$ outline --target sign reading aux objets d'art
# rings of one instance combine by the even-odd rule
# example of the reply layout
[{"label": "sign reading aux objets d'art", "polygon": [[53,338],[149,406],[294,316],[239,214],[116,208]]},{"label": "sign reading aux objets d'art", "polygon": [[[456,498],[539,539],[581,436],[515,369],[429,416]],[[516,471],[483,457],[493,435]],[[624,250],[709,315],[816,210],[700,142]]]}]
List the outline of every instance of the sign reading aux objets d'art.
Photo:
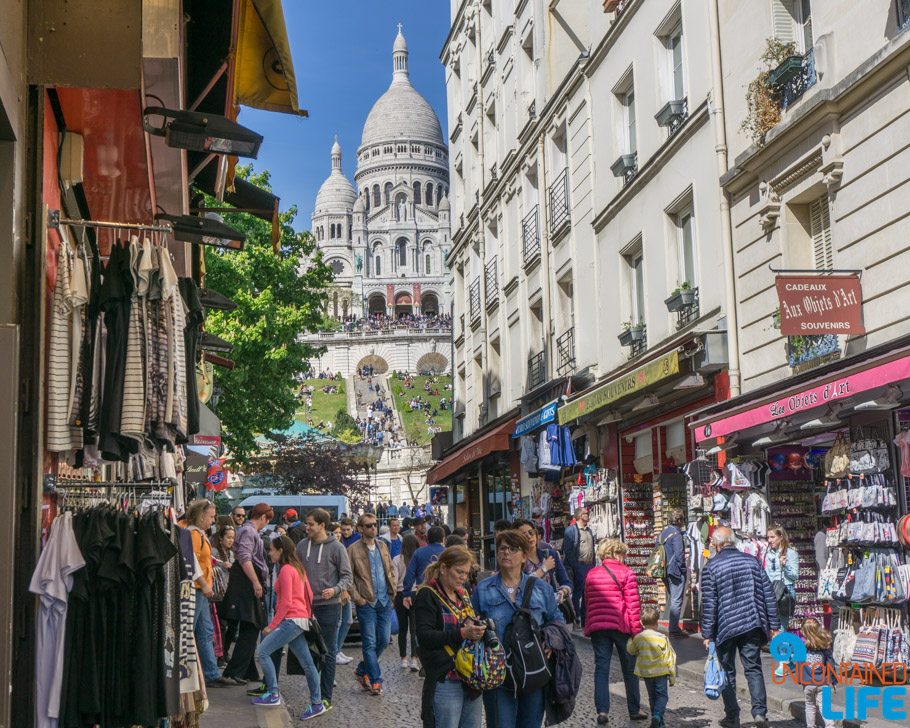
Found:
[{"label": "sign reading aux objets d'art", "polygon": [[780,276],[775,279],[780,308],[780,331],[783,336],[799,336],[829,334],[865,334],[865,329],[862,323],[862,290],[859,276]]}]

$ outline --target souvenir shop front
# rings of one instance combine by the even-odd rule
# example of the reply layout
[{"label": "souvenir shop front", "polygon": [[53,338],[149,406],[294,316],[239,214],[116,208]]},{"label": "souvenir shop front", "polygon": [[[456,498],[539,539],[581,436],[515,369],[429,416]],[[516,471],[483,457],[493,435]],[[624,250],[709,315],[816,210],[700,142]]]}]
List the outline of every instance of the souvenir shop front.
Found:
[{"label": "souvenir shop front", "polygon": [[[813,617],[835,631],[835,657],[839,662],[908,663],[907,600],[910,595],[910,517],[906,516],[910,489],[910,396],[910,342],[903,341],[828,364],[705,410],[693,425],[699,456],[688,468],[687,502],[705,528],[696,532],[704,542],[715,525],[731,526],[742,550],[766,562],[768,527],[782,525],[799,557],[790,630],[797,631],[803,619]],[[700,556],[694,565],[699,570],[704,562]]]},{"label": "souvenir shop front", "polygon": [[[242,180],[231,181],[236,155],[255,158],[263,137],[235,122],[241,104],[300,114],[280,1],[213,3],[206,0],[120,4],[106,15],[88,18],[62,1],[43,2],[41,22],[56,26],[57,34],[35,27],[29,45],[41,46],[43,67],[35,69],[34,106],[36,189],[29,193],[41,215],[32,218],[34,258],[22,304],[34,313],[24,339],[35,355],[28,361],[19,436],[29,460],[41,465],[34,489],[16,508],[17,587],[11,725],[195,725],[208,703],[193,631],[196,596],[192,580],[200,575],[189,531],[176,525],[190,501],[206,493],[184,475],[188,451],[197,436],[205,443],[217,442],[220,425],[203,404],[212,393],[212,365],[233,368],[231,344],[205,332],[207,311],[236,309],[234,302],[205,286],[203,246],[215,246],[228,255],[243,248],[247,236],[209,216],[189,199],[203,191],[225,200],[223,215],[241,212],[274,222],[279,199],[267,192],[244,198]],[[210,166],[218,171],[207,184],[198,176]],[[258,58],[274,58],[264,69]]]},{"label": "souvenir shop front", "polygon": [[[586,433],[591,450],[598,453],[592,486],[578,499],[590,508],[592,528],[597,538],[621,537],[630,548],[625,561],[637,575],[642,602],[664,609],[662,620],[667,618],[665,588],[646,574],[648,557],[673,508],[681,508],[688,518],[684,465],[695,457],[694,441],[687,425],[694,411],[726,398],[727,380],[722,357],[711,360],[709,352],[717,352],[714,340],[706,346],[702,339],[694,337],[683,345],[657,354],[649,361],[577,397],[558,410],[558,422],[570,423]],[[693,599],[686,599],[682,620],[689,626],[694,626]]]},{"label": "souvenir shop front", "polygon": [[518,476],[518,453],[512,448],[511,435],[517,419],[517,411],[512,411],[455,444],[427,474],[427,484],[432,487],[446,486],[450,528],[463,527],[469,531],[471,546],[476,553],[482,568],[488,568],[493,562],[493,522],[503,518],[511,519],[513,506],[519,491]]}]

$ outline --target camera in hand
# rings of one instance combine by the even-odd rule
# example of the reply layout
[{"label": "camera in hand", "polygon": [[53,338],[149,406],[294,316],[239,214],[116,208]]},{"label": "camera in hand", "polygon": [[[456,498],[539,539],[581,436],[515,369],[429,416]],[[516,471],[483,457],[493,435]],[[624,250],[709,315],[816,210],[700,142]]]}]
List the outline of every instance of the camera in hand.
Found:
[{"label": "camera in hand", "polygon": [[492,619],[488,618],[465,618],[464,624],[470,624],[476,626],[481,626],[486,627],[482,640],[486,645],[494,649],[499,645],[499,641],[495,634],[494,623]]}]

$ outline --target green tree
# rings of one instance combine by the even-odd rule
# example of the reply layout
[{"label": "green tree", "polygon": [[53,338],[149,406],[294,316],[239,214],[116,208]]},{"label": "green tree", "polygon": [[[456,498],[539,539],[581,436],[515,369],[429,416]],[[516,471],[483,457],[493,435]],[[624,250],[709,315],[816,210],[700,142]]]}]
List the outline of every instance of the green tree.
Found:
[{"label": "green tree", "polygon": [[[346,407],[341,407],[338,411],[334,424],[334,429],[333,433],[336,437],[340,437],[344,434],[349,435],[356,435],[356,441],[363,439],[356,421],[348,412]],[[349,437],[344,440],[351,441]]]},{"label": "green tree", "polygon": [[[318,330],[322,321],[327,289],[333,279],[331,268],[325,264],[310,232],[296,233],[291,226],[297,213],[296,205],[279,215],[281,227],[280,248],[277,254],[273,252],[270,223],[247,213],[225,215],[226,223],[247,233],[244,251],[233,252],[211,247],[205,248],[206,286],[233,299],[239,306],[234,312],[209,311],[206,320],[206,329],[234,345],[232,357],[237,365],[234,371],[217,369],[216,384],[223,390],[216,410],[224,429],[224,441],[236,460],[244,464],[256,450],[255,438],[258,434],[284,430],[292,423],[295,412],[295,375],[321,349],[299,342],[299,334]],[[252,164],[238,169],[238,175],[261,188],[271,192],[268,170],[253,174]],[[213,198],[206,198],[207,207],[219,206]]]}]

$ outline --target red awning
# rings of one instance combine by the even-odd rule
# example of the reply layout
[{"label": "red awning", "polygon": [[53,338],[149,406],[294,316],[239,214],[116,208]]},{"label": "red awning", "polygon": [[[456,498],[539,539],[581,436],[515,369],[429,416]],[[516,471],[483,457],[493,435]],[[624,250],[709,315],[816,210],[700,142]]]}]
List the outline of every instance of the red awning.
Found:
[{"label": "red awning", "polygon": [[500,451],[508,451],[510,447],[510,437],[518,420],[517,416],[465,445],[446,457],[428,472],[427,481],[429,485],[437,484],[445,478],[473,462],[493,452]]}]

